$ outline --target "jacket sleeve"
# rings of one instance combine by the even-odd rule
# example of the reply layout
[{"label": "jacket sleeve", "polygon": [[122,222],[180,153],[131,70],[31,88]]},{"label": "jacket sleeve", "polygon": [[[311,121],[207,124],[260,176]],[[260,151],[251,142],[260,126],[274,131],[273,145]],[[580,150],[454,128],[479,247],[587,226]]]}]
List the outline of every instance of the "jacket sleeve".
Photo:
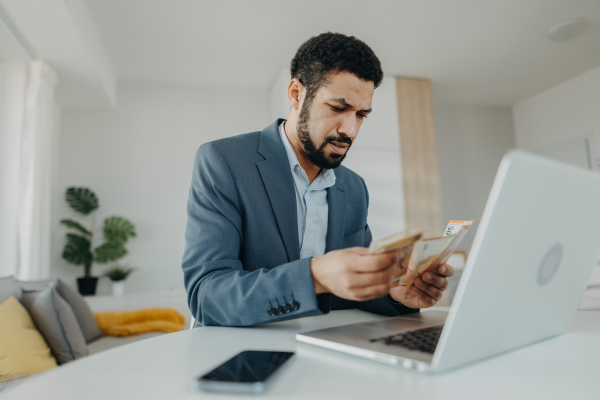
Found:
[{"label": "jacket sleeve", "polygon": [[240,257],[242,241],[242,216],[236,188],[226,161],[212,142],[200,147],[196,155],[187,205],[188,218],[185,237],[186,242],[182,263],[182,267],[190,311],[199,325],[246,326],[312,315],[319,315],[330,310],[325,303],[320,305],[315,294],[310,269],[310,259],[301,259],[269,269],[265,268],[252,271],[244,270]]},{"label": "jacket sleeve", "polygon": [[[416,313],[420,311],[420,309],[415,309],[407,307],[391,298],[388,294],[386,296],[362,302],[357,302],[356,308],[362,310],[378,314],[393,316]],[[372,240],[372,235],[368,224],[365,229],[364,241],[363,246],[368,248]],[[363,180],[363,183],[367,199],[367,208],[369,203],[369,198],[368,191]]]}]

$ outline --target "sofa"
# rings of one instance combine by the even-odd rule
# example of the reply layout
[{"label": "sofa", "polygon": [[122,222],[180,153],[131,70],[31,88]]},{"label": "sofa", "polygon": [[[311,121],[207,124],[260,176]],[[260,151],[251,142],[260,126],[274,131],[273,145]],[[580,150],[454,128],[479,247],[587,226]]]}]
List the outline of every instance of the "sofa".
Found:
[{"label": "sofa", "polygon": [[130,343],[164,334],[158,331],[125,337],[109,336],[102,334],[95,317],[83,297],[75,290],[60,280],[19,281],[12,277],[0,277],[0,392],[23,382],[33,375],[99,352]]}]

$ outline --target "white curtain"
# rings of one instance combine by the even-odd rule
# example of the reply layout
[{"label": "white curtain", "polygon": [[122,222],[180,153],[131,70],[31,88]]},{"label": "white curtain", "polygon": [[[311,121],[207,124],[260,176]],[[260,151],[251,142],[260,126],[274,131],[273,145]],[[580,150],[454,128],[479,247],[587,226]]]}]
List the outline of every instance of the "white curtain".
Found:
[{"label": "white curtain", "polygon": [[28,75],[28,68],[27,64],[7,63],[0,63],[0,276],[16,275],[18,268],[18,237],[17,232],[18,220],[18,203],[20,160],[20,135],[22,130],[23,116]]},{"label": "white curtain", "polygon": [[57,105],[54,98],[54,90],[57,83],[57,74],[46,62],[39,60],[26,64],[3,64],[0,68],[0,172],[0,276],[14,275],[23,280],[50,278],[50,251],[52,152],[56,127]]}]

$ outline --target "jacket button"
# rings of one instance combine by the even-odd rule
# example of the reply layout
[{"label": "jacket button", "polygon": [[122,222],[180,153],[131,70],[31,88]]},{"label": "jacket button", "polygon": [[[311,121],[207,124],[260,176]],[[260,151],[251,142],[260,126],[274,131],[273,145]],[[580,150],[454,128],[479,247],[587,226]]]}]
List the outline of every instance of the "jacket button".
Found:
[{"label": "jacket button", "polygon": [[291,311],[295,311],[299,309],[299,305],[301,304],[297,303],[299,302],[293,301],[290,303],[291,309]]},{"label": "jacket button", "polygon": [[273,308],[269,308],[268,310],[268,314],[271,316],[275,316],[276,314],[276,310]]},{"label": "jacket button", "polygon": [[291,305],[287,303],[283,305],[284,311],[284,313],[288,313],[290,312],[292,307],[291,306]]},{"label": "jacket button", "polygon": [[279,306],[276,309],[276,314],[279,315],[283,314],[284,310],[283,307]]}]

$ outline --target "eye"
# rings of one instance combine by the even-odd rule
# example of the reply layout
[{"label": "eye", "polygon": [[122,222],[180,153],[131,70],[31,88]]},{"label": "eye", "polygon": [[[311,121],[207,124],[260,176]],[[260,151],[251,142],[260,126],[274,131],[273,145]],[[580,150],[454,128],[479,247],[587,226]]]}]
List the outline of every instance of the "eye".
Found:
[{"label": "eye", "polygon": [[357,113],[357,116],[362,119],[367,118],[368,116],[367,114]]},{"label": "eye", "polygon": [[331,106],[332,110],[339,113],[344,111],[344,109],[339,107]]}]

